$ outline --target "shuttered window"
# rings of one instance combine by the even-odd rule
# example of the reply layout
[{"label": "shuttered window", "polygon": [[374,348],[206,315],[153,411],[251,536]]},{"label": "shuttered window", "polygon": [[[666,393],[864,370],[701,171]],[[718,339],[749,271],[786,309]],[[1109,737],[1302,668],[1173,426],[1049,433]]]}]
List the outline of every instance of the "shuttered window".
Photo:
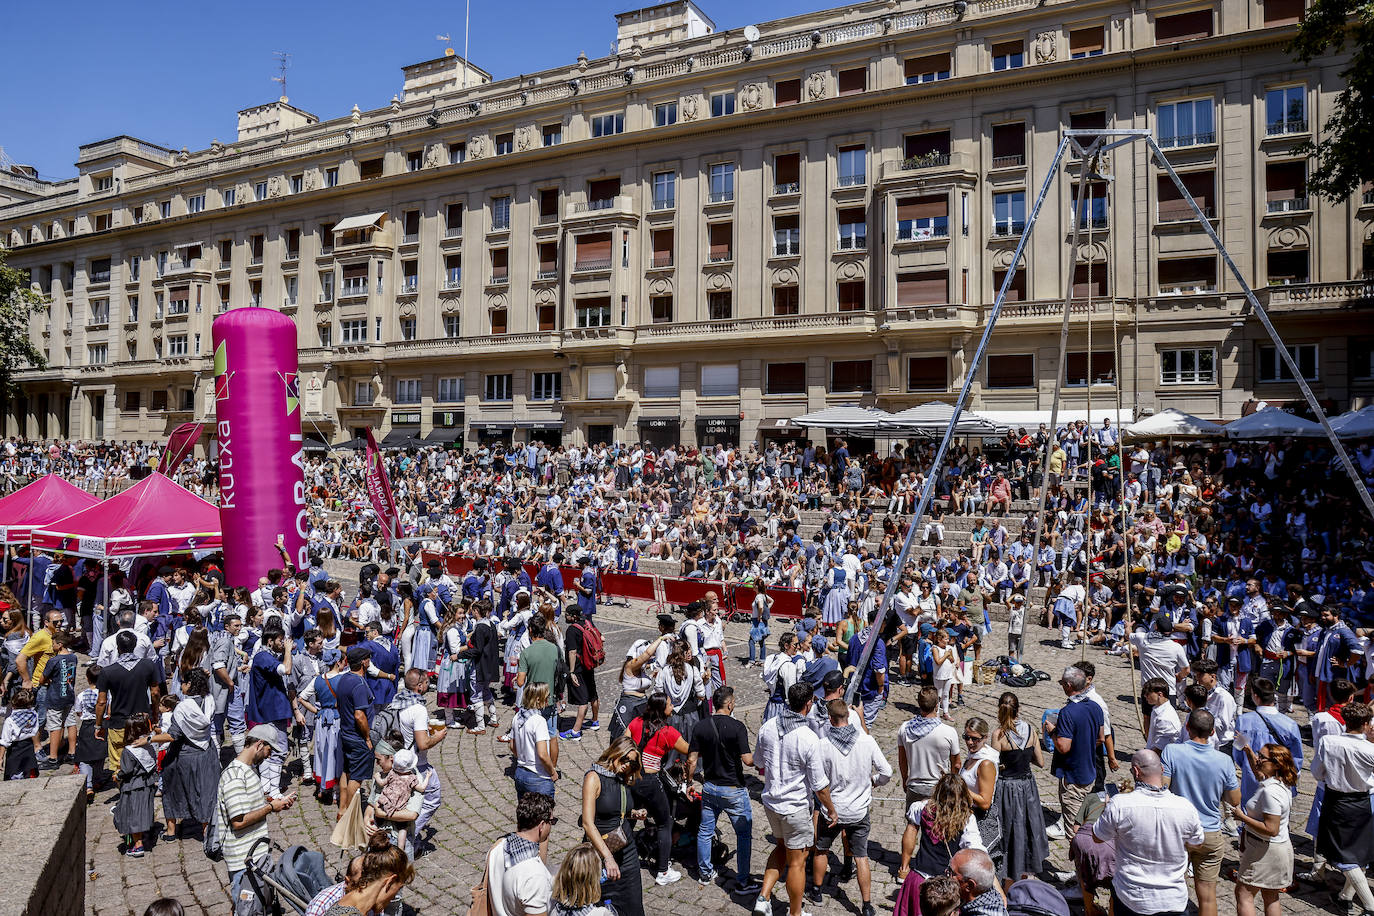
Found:
[{"label": "shuttered window", "polygon": [[831,363],[831,393],[857,392],[873,392],[873,364],[871,360],[837,360]]},{"label": "shuttered window", "polygon": [[587,388],[586,395],[588,399],[598,400],[613,399],[616,394],[616,367],[596,367],[586,369]]},{"label": "shuttered window", "polygon": [[909,357],[908,363],[907,391],[925,391],[946,390],[948,386],[947,369],[947,356],[931,356],[929,357]]},{"label": "shuttered window", "polygon": [[841,282],[837,284],[837,307],[840,312],[862,311],[866,308],[865,293],[865,282],[861,280]]},{"label": "shuttered window", "polygon": [[986,374],[988,388],[1019,388],[1032,387],[1034,383],[1034,354],[999,354],[988,356]]},{"label": "shuttered window", "polygon": [[731,222],[720,222],[708,224],[709,256],[711,261],[725,261],[731,259],[733,226]]},{"label": "shuttered window", "polygon": [[1104,29],[1102,26],[1070,30],[1070,50],[1071,58],[1081,58],[1100,55],[1104,49]]},{"label": "shuttered window", "polygon": [[780,107],[799,103],[801,98],[801,79],[789,79],[776,82],[774,87],[775,93],[775,106]]},{"label": "shuttered window", "polygon": [[867,87],[867,68],[854,68],[840,71],[838,75],[838,94],[842,96],[855,94],[864,92]]},{"label": "shuttered window", "polygon": [[[1161,174],[1157,179],[1158,195],[1158,220],[1164,222],[1192,219],[1194,215],[1192,210],[1170,176]],[[1215,199],[1215,173],[1211,170],[1197,172],[1183,173],[1179,176],[1188,193],[1192,195],[1205,215],[1212,216]]]},{"label": "shuttered window", "polygon": [[904,63],[905,79],[906,83],[910,84],[948,79],[951,71],[951,55],[946,53],[905,59]]},{"label": "shuttered window", "polygon": [[727,364],[707,364],[702,366],[701,371],[700,393],[704,396],[738,396],[739,390],[739,367],[737,363]]},{"label": "shuttered window", "polygon": [[899,274],[897,278],[897,303],[899,307],[920,306],[945,304],[949,301],[948,284],[948,271],[925,271]]},{"label": "shuttered window", "polygon": [[948,213],[948,199],[945,195],[931,196],[898,199],[897,216],[899,222],[914,220],[947,217]]},{"label": "shuttered window", "polygon": [[1073,289],[1073,298],[1105,298],[1108,293],[1107,268],[1104,264],[1078,264],[1075,269]]},{"label": "shuttered window", "polygon": [[1187,292],[1194,290],[1215,290],[1217,278],[1217,266],[1215,256],[1163,259],[1158,262],[1158,281],[1161,294]]},{"label": "shuttered window", "polygon": [[1111,351],[1093,351],[1090,367],[1086,351],[1071,351],[1066,354],[1065,371],[1065,385],[1073,387],[1081,387],[1089,385],[1089,375],[1091,371],[1091,383],[1095,385],[1108,385],[1115,384],[1116,377],[1115,368],[1115,353]]},{"label": "shuttered window", "polygon": [[612,240],[612,233],[597,233],[578,236],[577,241],[577,260],[579,264],[592,261],[600,261],[609,262],[611,258]]},{"label": "shuttered window", "polygon": [[[1020,302],[1026,299],[1026,271],[1018,269],[1006,294],[1005,302]],[[1006,277],[1007,270],[998,270],[993,272],[993,283],[992,294],[994,298],[1001,289]]]},{"label": "shuttered window", "polygon": [[804,394],[806,390],[806,362],[791,362],[789,363],[769,363],[766,368],[765,394],[777,395],[786,394]]},{"label": "shuttered window", "polygon": [[1264,0],[1263,7],[1264,25],[1271,27],[1297,23],[1304,14],[1304,0]]},{"label": "shuttered window", "polygon": [[1158,17],[1155,22],[1156,40],[1157,45],[1208,37],[1213,34],[1213,12],[1210,8]]}]

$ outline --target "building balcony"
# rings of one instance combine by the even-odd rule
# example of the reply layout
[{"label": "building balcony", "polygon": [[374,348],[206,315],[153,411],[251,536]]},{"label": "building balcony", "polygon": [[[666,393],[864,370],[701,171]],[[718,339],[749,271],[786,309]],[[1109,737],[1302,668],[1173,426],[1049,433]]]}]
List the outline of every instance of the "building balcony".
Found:
[{"label": "building balcony", "polygon": [[608,258],[606,259],[581,259],[576,261],[574,265],[574,273],[582,273],[608,271],[612,268],[613,260]]},{"label": "building balcony", "polygon": [[887,160],[882,163],[881,182],[890,182],[906,179],[918,178],[925,179],[933,176],[956,175],[976,175],[973,158],[969,153],[955,151],[950,153],[936,153],[924,156],[906,158],[899,160]]},{"label": "building balcony", "polygon": [[[1157,223],[1166,224],[1190,222],[1195,220],[1195,214],[1191,207],[1184,204],[1167,206],[1160,206],[1157,215]],[[1200,207],[1204,217],[1210,220],[1215,218],[1214,207]]]},{"label": "building balcony", "polygon": [[992,169],[1006,169],[1024,167],[1025,163],[1025,156],[1023,152],[1022,154],[994,157],[991,164]]},{"label": "building balcony", "polygon": [[1309,129],[1307,120],[1302,119],[1289,119],[1270,123],[1266,127],[1266,136],[1271,137],[1307,133]]},{"label": "building balcony", "polygon": [[368,293],[368,282],[364,280],[352,281],[345,279],[342,284],[339,291],[339,299],[367,297]]},{"label": "building balcony", "polygon": [[628,217],[637,219],[638,215],[633,198],[628,195],[620,195],[612,198],[601,198],[584,201],[569,203],[565,215],[565,221],[585,222],[608,217]]},{"label": "building balcony", "polygon": [[1198,132],[1190,134],[1182,134],[1159,138],[1157,142],[1161,148],[1174,149],[1198,146],[1206,146],[1213,145],[1217,142],[1215,132]]},{"label": "building balcony", "polygon": [[800,193],[800,181],[795,182],[784,182],[776,183],[773,188],[773,196],[778,196],[795,195]]},{"label": "building balcony", "polygon": [[786,241],[776,241],[772,247],[771,256],[775,258],[784,258],[799,257],[801,253],[800,241],[795,239]]},{"label": "building balcony", "polygon": [[1024,232],[1025,226],[1024,220],[1003,220],[1001,221],[994,221],[991,234],[995,238],[1001,238],[1018,237]]},{"label": "building balcony", "polygon": [[651,260],[650,265],[650,269],[655,270],[664,270],[674,268],[674,256],[670,254],[666,255],[654,255]]},{"label": "building balcony", "polygon": [[397,291],[397,296],[413,296],[418,294],[418,279],[414,278],[406,278],[400,285]]},{"label": "building balcony", "polygon": [[662,198],[654,198],[652,202],[652,210],[655,211],[673,210],[676,206],[676,201],[675,197],[664,197]]},{"label": "building balcony", "polygon": [[507,273],[492,274],[488,281],[488,286],[504,286],[509,284],[509,274]]},{"label": "building balcony", "polygon": [[1109,225],[1109,218],[1105,215],[1085,215],[1078,218],[1076,222],[1079,231],[1097,231],[1106,230]]},{"label": "building balcony", "polygon": [[733,189],[727,190],[717,190],[709,192],[708,198],[708,202],[714,204],[734,202],[735,197],[735,193]]},{"label": "building balcony", "polygon": [[916,242],[949,239],[949,228],[947,220],[927,226],[911,225],[899,225],[895,241],[902,242]]},{"label": "building balcony", "polygon": [[1272,285],[1262,290],[1257,290],[1257,294],[1266,307],[1288,310],[1324,307],[1341,307],[1368,306],[1374,303],[1374,280],[1361,279],[1355,280],[1320,283],[1303,282]]},{"label": "building balcony", "polygon": [[440,357],[461,354],[472,353],[553,350],[558,342],[558,332],[549,331],[520,334],[507,334],[391,342],[383,345],[387,355],[400,358],[421,357]]},{"label": "building balcony", "polygon": [[[1062,323],[1064,303],[1060,299],[1005,302],[998,319],[1019,323],[1045,322],[1049,325]],[[1080,319],[1086,321],[1090,313],[1096,319],[1103,317],[1109,318],[1114,314],[1122,320],[1130,314],[1131,300],[1109,298],[1094,298],[1090,303],[1086,298],[1070,300],[1069,313],[1071,323]],[[977,307],[979,325],[990,317],[994,304],[990,302]]]},{"label": "building balcony", "polygon": [[1270,215],[1294,212],[1304,212],[1310,210],[1309,198],[1305,196],[1266,201],[1266,213]]},{"label": "building balcony", "polygon": [[756,339],[762,335],[787,335],[824,336],[834,334],[851,335],[856,331],[873,331],[876,327],[873,312],[855,312],[807,314],[803,315],[728,319],[716,321],[679,322],[642,325],[635,329],[635,344],[650,344],[658,342],[676,344],[686,340],[720,340],[722,336],[742,340]]},{"label": "building balcony", "polygon": [[461,289],[462,284],[460,276],[451,276],[446,278],[443,282],[441,289],[447,292],[457,291]]},{"label": "building balcony", "polygon": [[542,269],[538,271],[535,276],[536,281],[544,282],[557,280],[559,276],[559,270],[555,268],[553,269]]}]

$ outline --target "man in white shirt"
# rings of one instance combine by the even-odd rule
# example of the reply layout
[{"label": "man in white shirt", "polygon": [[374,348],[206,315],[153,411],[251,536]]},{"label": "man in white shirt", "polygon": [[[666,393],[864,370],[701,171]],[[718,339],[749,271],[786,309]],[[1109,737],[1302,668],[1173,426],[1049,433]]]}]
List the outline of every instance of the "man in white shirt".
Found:
[{"label": "man in white shirt", "polygon": [[[1171,700],[1176,694],[1181,682],[1190,672],[1189,661],[1184,647],[1171,639],[1172,624],[1166,615],[1156,616],[1152,631],[1136,631],[1130,634],[1129,641],[1139,657],[1142,680],[1162,679],[1168,687]],[[1142,701],[1142,706],[1147,722],[1153,707]]]},{"label": "man in white shirt", "polygon": [[[107,667],[116,660],[118,653],[115,642],[118,632],[127,629],[135,632],[136,646],[133,654],[136,659],[148,658],[152,653],[154,647],[147,635],[147,627],[138,628],[139,618],[132,609],[126,609],[120,613],[117,624],[119,628],[103,640],[96,663],[102,668]],[[152,606],[156,611],[156,603],[146,602]]]},{"label": "man in white shirt", "polygon": [[1371,739],[1371,706],[1360,702],[1346,702],[1341,709],[1346,726],[1342,733],[1325,735],[1316,751],[1311,768],[1313,776],[1326,785],[1316,832],[1315,851],[1342,872],[1345,882],[1338,896],[1341,901],[1357,900],[1365,913],[1374,911],[1374,899],[1364,869],[1374,862],[1374,815],[1371,811],[1371,801],[1374,796],[1374,743]]},{"label": "man in white shirt", "polygon": [[842,698],[835,698],[826,703],[830,727],[819,746],[824,771],[830,782],[830,794],[838,819],[834,825],[820,825],[816,842],[817,853],[813,863],[811,902],[819,904],[828,864],[828,853],[836,837],[843,833],[854,862],[863,905],[862,916],[875,916],[871,900],[871,869],[867,852],[873,787],[888,784],[893,772],[875,740],[869,734],[849,723],[851,711]]},{"label": "man in white shirt", "polygon": [[806,856],[814,841],[813,798],[819,801],[825,812],[825,822],[833,827],[838,821],[820,751],[820,740],[808,725],[808,715],[813,699],[813,687],[801,680],[787,690],[787,708],[764,724],[759,731],[754,758],[764,782],[761,798],[776,845],[768,858],[761,891],[752,909],[761,916],[771,914],[771,894],[785,868],[790,916],[802,916]]},{"label": "man in white shirt", "polygon": [[1119,916],[1183,913],[1189,903],[1187,883],[1188,850],[1204,843],[1204,834],[1198,813],[1191,802],[1165,789],[1163,770],[1159,755],[1154,750],[1144,749],[1132,755],[1131,774],[1137,786],[1134,791],[1113,796],[1091,829],[1097,842],[1115,842],[1116,866],[1112,888],[1113,911]]},{"label": "man in white shirt", "polygon": [[1071,634],[1079,627],[1086,599],[1086,591],[1081,583],[1081,577],[1075,575],[1070,578],[1070,584],[1063,587],[1055,598],[1052,606],[1054,618],[1059,622],[1062,648],[1071,649],[1077,646]]},{"label": "man in white shirt", "polygon": [[417,668],[410,668],[404,674],[404,686],[392,700],[391,707],[397,710],[397,722],[405,747],[414,750],[417,756],[416,773],[423,779],[427,779],[422,809],[414,825],[413,834],[417,840],[442,803],[441,781],[428,760],[428,751],[444,740],[448,732],[444,725],[431,725],[430,714],[424,699],[430,685],[430,678],[427,672]]},{"label": "man in white shirt", "polygon": [[553,821],[554,800],[551,796],[535,793],[526,793],[516,805],[517,832],[507,835],[490,850],[487,856],[487,874],[488,902],[492,916],[545,916],[550,912],[553,877],[545,864],[544,856]]},{"label": "man in white shirt", "polygon": [[958,771],[960,765],[959,734],[950,726],[939,720],[939,695],[934,687],[921,688],[917,696],[918,715],[907,721],[898,731],[898,765],[905,791],[905,803],[907,807],[915,802],[929,797],[937,781],[944,774]]},{"label": "man in white shirt", "polygon": [[1151,707],[1146,745],[1148,749],[1161,754],[1165,747],[1178,741],[1182,731],[1182,724],[1177,711],[1170,701],[1167,683],[1161,678],[1154,678],[1144,683],[1142,693],[1145,703]]},{"label": "man in white shirt", "polygon": [[1228,691],[1220,689],[1218,685],[1218,665],[1214,660],[1203,658],[1192,664],[1192,671],[1196,682],[1209,691],[1205,708],[1214,715],[1215,723],[1215,738],[1213,745],[1229,752],[1227,746],[1234,738],[1237,715],[1237,704],[1232,694]]}]

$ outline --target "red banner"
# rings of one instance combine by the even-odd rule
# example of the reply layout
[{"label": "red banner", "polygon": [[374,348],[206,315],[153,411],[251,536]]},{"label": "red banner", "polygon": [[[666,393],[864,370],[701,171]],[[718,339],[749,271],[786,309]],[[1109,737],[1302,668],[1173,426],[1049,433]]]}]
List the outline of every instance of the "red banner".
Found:
[{"label": "red banner", "polygon": [[190,455],[202,434],[204,424],[197,422],[186,422],[175,428],[169,436],[167,444],[159,460],[157,471],[167,476],[172,476],[181,463]]},{"label": "red banner", "polygon": [[382,459],[381,453],[377,446],[371,428],[366,430],[366,459],[365,484],[371,504],[377,514],[378,520],[389,542],[403,537],[399,515],[397,511],[393,493]]}]

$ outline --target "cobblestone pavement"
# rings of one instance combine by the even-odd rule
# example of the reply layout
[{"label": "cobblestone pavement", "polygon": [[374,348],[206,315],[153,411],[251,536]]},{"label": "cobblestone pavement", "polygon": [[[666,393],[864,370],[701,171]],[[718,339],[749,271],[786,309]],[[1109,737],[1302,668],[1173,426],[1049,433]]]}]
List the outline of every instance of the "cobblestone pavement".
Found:
[{"label": "cobblestone pavement", "polygon": [[[483,852],[512,825],[515,800],[509,748],[496,740],[499,729],[474,737],[455,730],[429,756],[443,778],[443,805],[434,818],[436,850],[418,860],[416,879],[403,895],[407,904],[426,916],[466,912]],[[224,870],[204,859],[199,842],[158,840],[142,860],[121,857],[110,814],[114,793],[104,791],[88,810],[87,907],[94,915],[140,913],[148,902],[160,896],[179,897],[189,913],[230,914]],[[557,806],[560,822],[551,839],[549,861],[554,867],[581,838],[578,828],[580,776],[607,745],[606,731],[588,732],[581,743],[561,742]],[[875,791],[870,852],[874,860],[874,901],[880,912],[891,912],[902,825],[902,794],[895,781]],[[1087,655],[1098,667],[1097,687],[1111,705],[1118,755],[1123,760],[1143,744],[1132,699],[1137,692],[1125,661],[1092,649]],[[701,888],[683,866],[687,878],[664,888],[645,878],[646,909],[652,913],[745,913],[753,901],[730,897],[722,887]],[[1027,662],[1054,674],[1054,680],[1019,691],[1024,719],[1038,723],[1043,711],[1062,704],[1057,672],[1081,657],[1082,650],[1062,650],[1049,631],[1033,626],[1027,636]],[[628,644],[652,630],[653,619],[643,604],[603,608],[598,618],[606,637],[608,661],[598,681],[607,709],[614,698],[613,673]],[[295,808],[271,820],[274,839],[323,850],[332,866],[340,853],[328,843],[335,812],[314,801],[308,788]],[[737,714],[756,735],[766,699],[757,669],[741,668],[741,654],[747,657],[747,624],[728,624],[728,680],[740,693]],[[914,711],[915,688],[898,686],[873,731],[895,769],[895,731]],[[966,687],[967,706],[954,711],[959,722],[976,714],[995,724],[996,703],[1003,686]],[[832,875],[823,905],[806,905],[812,914],[858,913],[860,899],[854,882],[835,888]],[[1284,908],[1288,913],[1333,912],[1328,894],[1303,887],[1300,895],[1284,896]],[[759,805],[754,805],[754,872],[760,873],[769,848],[767,824]],[[1297,831],[1305,824],[1314,785],[1309,774],[1304,773],[1291,819]],[[1054,782],[1045,770],[1038,773],[1041,800],[1055,808]],[[1219,912],[1230,915],[1235,909],[1231,885],[1224,880],[1219,888]],[[1059,869],[1067,869],[1067,843],[1051,843],[1052,858]],[[1294,834],[1300,869],[1312,850],[1309,840]],[[988,640],[988,655],[1003,649],[1000,630]],[[785,890],[775,893],[775,914],[786,914]],[[1227,866],[1237,864],[1238,850],[1228,851]],[[727,827],[722,835],[734,850],[733,834]],[[1294,716],[1305,726],[1306,715],[1298,710]]]}]

